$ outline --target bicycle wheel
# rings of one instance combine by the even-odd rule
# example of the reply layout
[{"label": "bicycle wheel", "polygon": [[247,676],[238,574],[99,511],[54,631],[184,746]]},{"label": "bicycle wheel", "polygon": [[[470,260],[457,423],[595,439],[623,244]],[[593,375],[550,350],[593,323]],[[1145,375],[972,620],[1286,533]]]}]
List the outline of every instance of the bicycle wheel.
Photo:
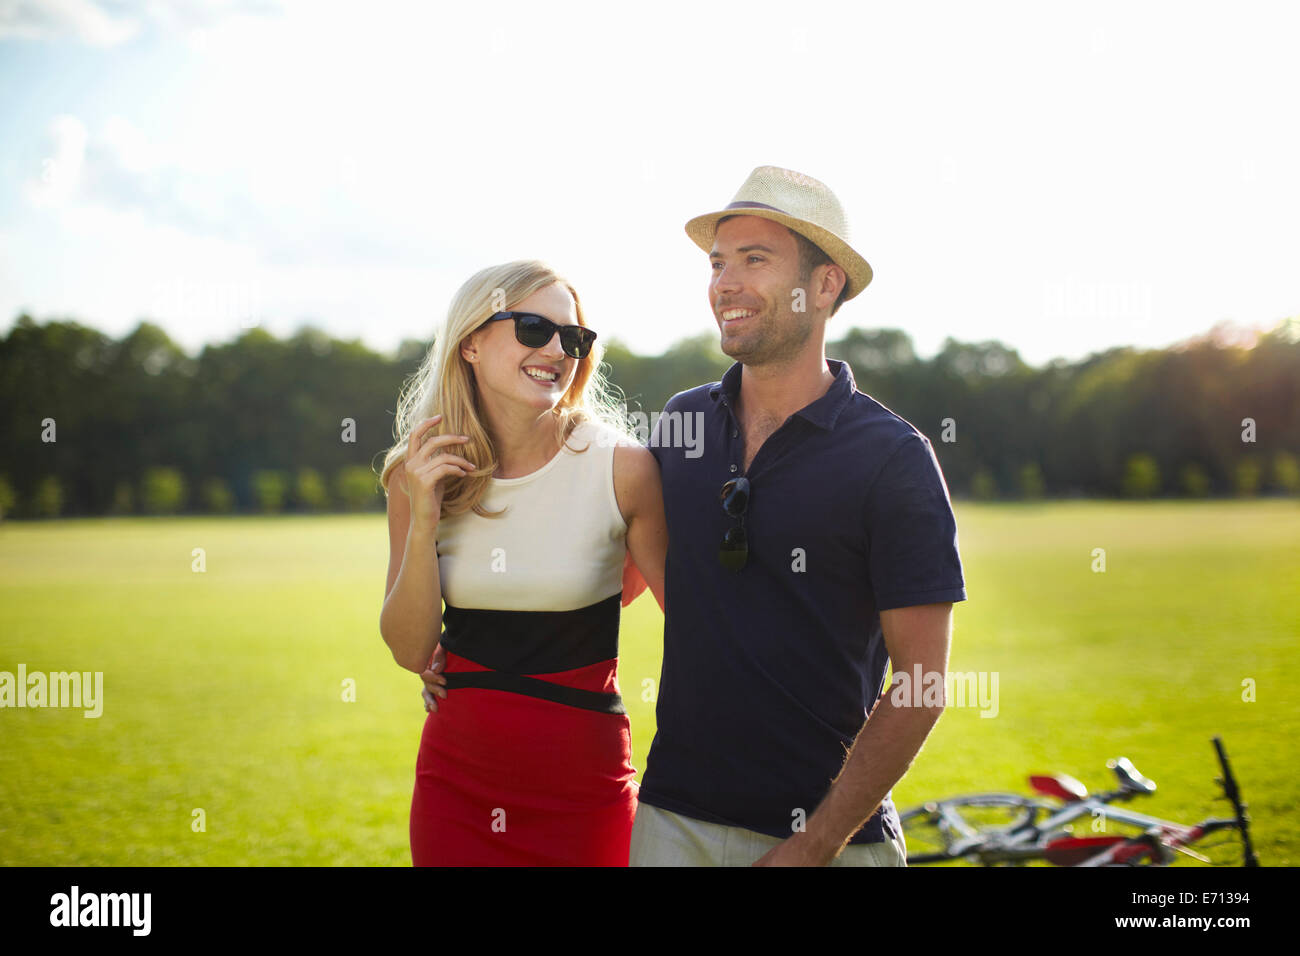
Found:
[{"label": "bicycle wheel", "polygon": [[928,803],[900,813],[909,865],[942,862],[966,858],[968,848],[976,847],[986,840],[1005,836],[1023,827],[1033,824],[1041,812],[1053,808],[1041,800],[1010,793],[988,793],[955,797]]}]

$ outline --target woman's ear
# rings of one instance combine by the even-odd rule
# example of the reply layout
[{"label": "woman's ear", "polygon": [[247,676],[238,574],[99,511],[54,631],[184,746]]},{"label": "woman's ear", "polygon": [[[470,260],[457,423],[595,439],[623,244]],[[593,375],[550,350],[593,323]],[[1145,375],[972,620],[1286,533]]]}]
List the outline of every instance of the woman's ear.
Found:
[{"label": "woman's ear", "polygon": [[465,338],[460,345],[460,351],[462,356],[467,362],[474,363],[478,361],[479,332],[475,331]]}]

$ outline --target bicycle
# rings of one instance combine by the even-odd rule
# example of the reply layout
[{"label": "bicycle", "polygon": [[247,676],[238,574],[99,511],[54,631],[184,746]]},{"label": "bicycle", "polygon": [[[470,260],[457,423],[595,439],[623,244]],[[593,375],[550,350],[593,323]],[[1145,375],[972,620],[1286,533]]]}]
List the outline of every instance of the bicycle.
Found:
[{"label": "bicycle", "polygon": [[[1113,805],[1155,793],[1156,785],[1123,756],[1106,762],[1119,781],[1118,789],[1090,795],[1082,783],[1066,774],[1030,776],[1029,781],[1039,797],[1008,793],[973,794],[929,802],[900,813],[910,865],[964,860],[983,865],[1016,864],[1039,861],[1058,866],[1105,866],[1170,865],[1180,852],[1203,863],[1215,862],[1190,847],[1211,834],[1237,830],[1243,846],[1242,866],[1259,866],[1249,834],[1249,818],[1220,737],[1212,738],[1223,776],[1216,779],[1235,812],[1232,819],[1212,818],[1190,826],[1160,819]],[[1130,832],[1083,837],[1073,836],[1070,823],[1102,814],[1107,823],[1123,824]]]}]

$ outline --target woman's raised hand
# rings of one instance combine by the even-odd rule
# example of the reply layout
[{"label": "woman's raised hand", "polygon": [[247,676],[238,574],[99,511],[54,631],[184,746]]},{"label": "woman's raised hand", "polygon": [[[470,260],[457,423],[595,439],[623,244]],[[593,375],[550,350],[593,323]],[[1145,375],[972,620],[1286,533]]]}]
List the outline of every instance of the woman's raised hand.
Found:
[{"label": "woman's raised hand", "polygon": [[424,438],[442,419],[443,415],[436,415],[421,422],[411,433],[404,465],[411,505],[411,529],[432,533],[437,528],[447,478],[466,476],[475,469],[474,465],[463,457],[446,451],[446,447],[467,442],[468,436],[446,435]]}]

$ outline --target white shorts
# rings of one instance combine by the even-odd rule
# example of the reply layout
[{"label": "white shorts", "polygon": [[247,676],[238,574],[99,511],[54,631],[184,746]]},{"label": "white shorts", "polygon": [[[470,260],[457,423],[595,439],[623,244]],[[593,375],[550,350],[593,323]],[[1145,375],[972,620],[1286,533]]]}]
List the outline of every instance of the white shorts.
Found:
[{"label": "white shorts", "polygon": [[[740,827],[731,827],[703,821],[670,812],[642,802],[638,805],[631,836],[629,866],[749,866],[783,840]],[[906,866],[906,854],[903,841],[890,837],[887,831],[883,842],[864,844],[850,844],[831,862],[831,866]]]}]

